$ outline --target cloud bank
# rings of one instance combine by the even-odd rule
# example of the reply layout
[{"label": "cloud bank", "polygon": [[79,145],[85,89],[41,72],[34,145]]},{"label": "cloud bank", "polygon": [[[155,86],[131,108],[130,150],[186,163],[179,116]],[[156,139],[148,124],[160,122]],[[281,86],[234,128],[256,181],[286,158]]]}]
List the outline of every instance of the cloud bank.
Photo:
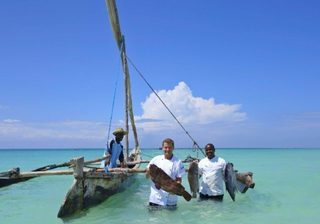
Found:
[{"label": "cloud bank", "polygon": [[20,147],[24,148],[33,147],[92,147],[100,145],[101,147],[106,137],[106,123],[83,121],[62,121],[43,123],[30,123],[12,119],[6,119],[0,122],[0,147],[5,148],[11,148]]},{"label": "cloud bank", "polygon": [[[100,147],[104,145],[107,137],[107,124],[103,122],[81,121],[61,121],[42,123],[34,123],[24,122],[17,119],[6,119],[0,122],[0,147],[66,147],[70,146],[75,147]],[[181,82],[171,90],[159,90],[157,93],[183,126],[190,129],[194,132],[200,131],[201,134],[204,130],[209,133],[208,129],[212,129],[212,126],[228,126],[240,123],[248,118],[245,112],[239,112],[241,105],[237,104],[230,104],[216,103],[214,98],[205,99],[200,97],[193,96],[192,92],[185,82]],[[182,130],[169,112],[165,108],[153,92],[141,104],[142,110],[142,114],[135,117],[140,138],[145,144],[151,147],[157,147],[162,138],[169,136],[178,140],[185,141],[186,136],[181,134]],[[123,126],[121,121],[116,121],[113,127],[118,126]],[[212,135],[217,134],[217,131],[209,131]],[[223,134],[223,129],[218,131]]]},{"label": "cloud bank", "polygon": [[[240,104],[225,104],[221,103],[219,104],[215,102],[214,98],[205,99],[200,97],[195,97],[186,83],[181,82],[171,90],[160,90],[156,92],[157,94],[163,101],[180,122],[184,125],[204,125],[224,122],[229,124],[241,122],[247,119],[246,113],[239,111],[241,106]],[[165,128],[177,126],[173,117],[163,105],[157,97],[155,93],[151,93],[141,105],[143,112],[141,116],[136,116],[136,119],[140,126],[142,128],[147,131],[158,131]]]},{"label": "cloud bank", "polygon": [[[210,141],[218,147],[320,147],[320,113],[316,111],[297,114],[284,114],[280,116],[255,120],[249,119],[246,112],[241,111],[241,104],[235,104],[217,103],[214,98],[205,98],[194,96],[186,83],[181,82],[172,89],[166,90],[160,90],[156,92],[179,120],[185,129],[183,130],[161,103],[153,92],[141,103],[142,113],[136,116],[140,144],[142,148],[151,147],[159,147],[163,138],[170,137],[174,139],[177,147],[192,147],[193,142],[186,134],[186,130],[201,147]],[[58,148],[104,147],[107,139],[107,123],[92,121],[69,121],[31,122],[23,121],[18,118],[7,118],[0,120],[0,148]],[[124,125],[122,121],[115,121],[110,129]],[[0,110],[5,110],[10,107],[1,105]]]}]

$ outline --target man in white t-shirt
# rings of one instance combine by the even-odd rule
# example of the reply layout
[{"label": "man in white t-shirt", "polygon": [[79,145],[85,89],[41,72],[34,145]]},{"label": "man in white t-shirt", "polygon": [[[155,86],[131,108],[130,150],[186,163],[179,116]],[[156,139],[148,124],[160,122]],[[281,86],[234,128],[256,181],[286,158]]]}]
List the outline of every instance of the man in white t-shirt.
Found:
[{"label": "man in white t-shirt", "polygon": [[[156,166],[160,168],[174,180],[181,184],[182,180],[182,177],[185,172],[184,165],[183,167],[182,161],[173,155],[174,145],[174,141],[169,138],[163,140],[162,145],[163,155],[155,156],[150,162],[147,167],[146,177],[148,178],[150,177],[148,168],[149,168],[151,164],[155,164]],[[159,187],[153,181],[151,185],[151,190],[149,198],[149,206],[160,206],[175,207],[177,204],[177,199],[178,201],[177,195],[171,194],[165,191]]]},{"label": "man in white t-shirt", "polygon": [[211,199],[219,201],[223,201],[224,189],[224,175],[226,164],[225,160],[215,155],[215,148],[213,144],[210,143],[205,146],[206,157],[200,161],[198,166],[199,168],[199,173],[202,177],[202,181],[200,187],[200,199],[206,200]]}]

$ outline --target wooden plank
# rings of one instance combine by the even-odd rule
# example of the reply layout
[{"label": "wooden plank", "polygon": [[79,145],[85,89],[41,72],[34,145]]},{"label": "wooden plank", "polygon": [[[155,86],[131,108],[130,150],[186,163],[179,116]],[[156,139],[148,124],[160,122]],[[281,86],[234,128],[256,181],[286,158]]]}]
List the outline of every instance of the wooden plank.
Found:
[{"label": "wooden plank", "polygon": [[109,169],[109,172],[123,172],[127,173],[125,172],[130,173],[145,173],[146,171],[146,169],[140,169],[136,168],[138,169],[121,168],[113,168]]},{"label": "wooden plank", "polygon": [[129,162],[125,163],[128,165],[132,165],[144,163],[148,163],[151,161],[145,160],[139,160],[141,161]]},{"label": "wooden plank", "polygon": [[60,170],[56,171],[44,171],[28,172],[23,172],[19,174],[18,178],[31,177],[47,176],[52,175],[73,175],[74,171],[72,170]]},{"label": "wooden plank", "polygon": [[[71,170],[60,170],[56,171],[46,171],[28,172],[21,172],[18,178],[33,177],[45,176],[56,175],[73,175],[75,171]],[[114,168],[109,170],[110,173],[122,172],[133,173],[145,173],[146,171],[146,169],[137,169],[119,168]],[[97,169],[96,172],[104,173],[103,172],[105,171],[102,169]],[[88,172],[83,172],[86,173]],[[94,173],[93,171],[92,173]]]}]

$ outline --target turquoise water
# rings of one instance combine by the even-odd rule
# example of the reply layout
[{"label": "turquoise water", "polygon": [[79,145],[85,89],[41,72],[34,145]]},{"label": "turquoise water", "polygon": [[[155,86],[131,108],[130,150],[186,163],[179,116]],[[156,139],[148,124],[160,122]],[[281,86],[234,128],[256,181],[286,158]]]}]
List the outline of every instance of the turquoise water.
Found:
[{"label": "turquoise water", "polygon": [[[240,172],[252,171],[255,184],[255,189],[250,189],[244,194],[237,194],[235,203],[226,194],[223,203],[208,201],[200,202],[194,199],[187,203],[183,198],[179,198],[178,209],[174,211],[165,210],[150,212],[147,208],[149,189],[149,180],[145,179],[144,174],[138,174],[133,184],[124,192],[113,196],[99,205],[84,212],[77,217],[67,220],[62,220],[56,217],[57,213],[66,193],[74,180],[71,176],[51,176],[35,178],[28,181],[0,189],[0,223],[8,224],[23,223],[41,224],[70,223],[78,224],[85,223],[95,224],[102,223],[232,223],[242,224],[286,223],[295,224],[320,223],[319,207],[320,201],[319,191],[320,187],[320,149],[217,149],[216,154],[233,163]],[[103,149],[90,150],[86,149],[74,150],[44,150],[30,150],[0,150],[0,171],[5,171],[17,166],[26,171],[49,164],[65,162],[74,157],[85,156],[86,160],[98,158],[102,153]],[[176,149],[175,154],[183,160],[187,155],[196,156],[190,149]],[[149,149],[143,151],[143,159],[149,160],[153,156],[161,153],[161,150]],[[185,176],[183,180],[184,187],[190,190]]]}]

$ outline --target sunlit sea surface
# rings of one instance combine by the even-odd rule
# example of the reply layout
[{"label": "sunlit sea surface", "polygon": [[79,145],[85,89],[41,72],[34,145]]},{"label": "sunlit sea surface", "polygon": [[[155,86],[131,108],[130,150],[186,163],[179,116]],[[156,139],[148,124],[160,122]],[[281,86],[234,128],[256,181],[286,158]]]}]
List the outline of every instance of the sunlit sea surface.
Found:
[{"label": "sunlit sea surface", "polygon": [[[208,201],[199,202],[196,198],[188,202],[179,196],[178,209],[173,211],[168,210],[148,211],[148,201],[150,180],[146,179],[143,174],[137,174],[133,184],[124,192],[116,194],[97,206],[83,212],[79,215],[70,219],[64,220],[57,218],[57,213],[66,193],[73,182],[73,176],[50,176],[34,178],[28,181],[5,187],[0,189],[0,224],[19,224],[23,223],[38,224],[72,223],[76,224],[87,223],[93,224],[105,223],[204,223],[269,224],[287,223],[294,224],[320,223],[320,149],[230,149],[217,149],[216,154],[222,157],[227,161],[233,162],[236,169],[242,172],[250,171],[254,173],[253,177],[256,184],[255,189],[250,189],[244,194],[238,193],[234,203],[226,192],[223,203]],[[9,170],[14,167],[20,167],[22,171],[28,171],[45,165],[65,162],[75,157],[84,156],[86,160],[98,158],[102,155],[104,149],[1,149],[0,154],[0,172]],[[197,153],[189,149],[176,149],[174,153],[183,160],[189,155],[197,158]],[[148,160],[162,152],[157,149],[143,149],[143,159]],[[183,180],[183,184],[189,192],[186,175]],[[198,154],[199,158],[203,158],[202,154]]]}]

